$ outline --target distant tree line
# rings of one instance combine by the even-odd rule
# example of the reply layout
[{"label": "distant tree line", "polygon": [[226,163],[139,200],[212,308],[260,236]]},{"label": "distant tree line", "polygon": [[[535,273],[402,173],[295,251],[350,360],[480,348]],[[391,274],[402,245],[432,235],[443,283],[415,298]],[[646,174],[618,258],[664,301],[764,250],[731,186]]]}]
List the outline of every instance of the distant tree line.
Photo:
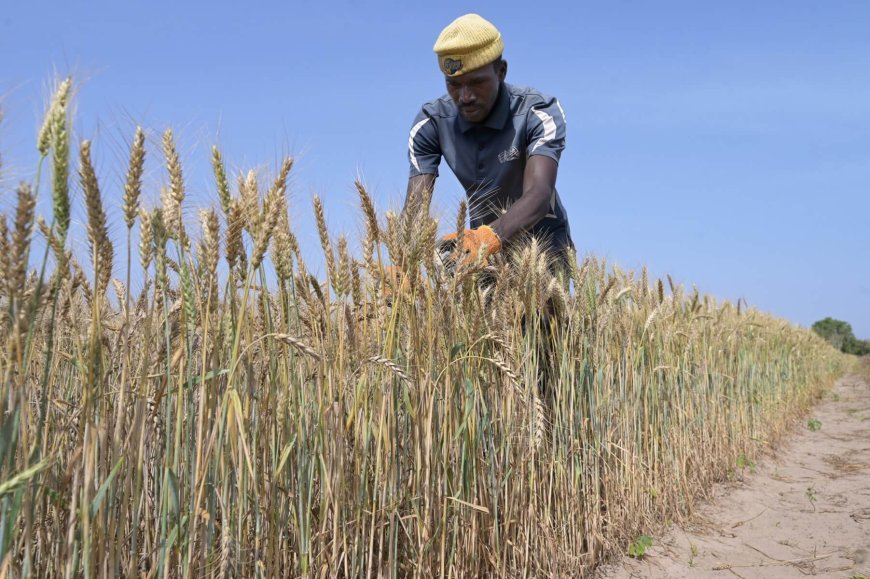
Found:
[{"label": "distant tree line", "polygon": [[813,324],[812,329],[835,347],[843,352],[862,356],[870,353],[870,340],[859,340],[854,335],[851,325],[845,321],[837,320],[828,317]]}]

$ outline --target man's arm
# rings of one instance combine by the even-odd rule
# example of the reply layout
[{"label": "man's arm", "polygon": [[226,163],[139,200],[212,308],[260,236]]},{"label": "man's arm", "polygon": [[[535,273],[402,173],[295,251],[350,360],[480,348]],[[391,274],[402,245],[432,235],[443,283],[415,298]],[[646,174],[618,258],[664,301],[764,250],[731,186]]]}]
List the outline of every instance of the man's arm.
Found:
[{"label": "man's arm", "polygon": [[441,158],[441,148],[436,123],[427,113],[425,107],[415,118],[409,137],[408,152],[410,167],[410,174],[404,207],[402,213],[406,212],[407,208],[417,204],[424,192],[433,188]]},{"label": "man's arm", "polygon": [[513,203],[506,213],[490,224],[492,228],[502,241],[508,241],[516,234],[532,227],[548,214],[550,207],[550,202],[554,192],[558,166],[557,162],[553,158],[542,155],[533,155],[528,159],[524,173],[523,184],[523,192],[519,200]]},{"label": "man's arm", "polygon": [[420,174],[409,178],[404,207],[402,213],[412,204],[412,200],[415,203],[421,199],[424,191],[432,189],[434,186],[436,174]]}]

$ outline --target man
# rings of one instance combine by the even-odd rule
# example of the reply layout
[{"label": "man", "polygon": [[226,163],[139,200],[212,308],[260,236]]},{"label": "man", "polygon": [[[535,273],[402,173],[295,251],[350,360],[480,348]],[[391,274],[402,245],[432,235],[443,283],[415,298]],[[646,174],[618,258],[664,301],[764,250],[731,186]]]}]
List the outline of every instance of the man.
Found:
[{"label": "man", "polygon": [[467,14],[455,20],[442,31],[434,46],[440,68],[445,78],[447,95],[425,104],[415,119],[409,137],[410,176],[406,201],[406,207],[413,197],[434,186],[440,160],[444,158],[466,191],[471,229],[464,231],[463,244],[471,259],[476,259],[481,251],[485,258],[530,233],[547,243],[552,252],[561,252],[573,246],[565,211],[555,187],[559,159],[565,143],[565,115],[557,100],[530,88],[511,86],[505,82],[507,63],[502,57],[504,47],[500,33],[490,22],[475,14]]}]

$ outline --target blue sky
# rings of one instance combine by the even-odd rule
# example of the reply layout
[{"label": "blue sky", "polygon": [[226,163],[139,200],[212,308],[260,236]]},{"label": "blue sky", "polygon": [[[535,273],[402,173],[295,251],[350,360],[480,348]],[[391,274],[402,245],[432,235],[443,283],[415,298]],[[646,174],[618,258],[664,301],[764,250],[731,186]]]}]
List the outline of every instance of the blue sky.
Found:
[{"label": "blue sky", "polygon": [[[504,35],[509,82],[533,86],[560,99],[568,118],[568,138],[557,181],[579,251],[604,257],[626,269],[647,265],[655,276],[671,273],[676,280],[724,299],[745,299],[752,305],[805,326],[827,315],[851,322],[857,336],[870,339],[870,3],[863,1],[742,1],[452,2],[422,3],[350,0],[271,3],[49,2],[9,2],[0,15],[0,156],[0,203],[8,207],[17,181],[34,177],[36,135],[53,76],[73,74],[77,82],[75,138],[91,138],[116,241],[124,239],[119,192],[129,143],[137,122],[151,131],[146,202],[156,203],[158,187],[166,178],[159,162],[159,137],[166,126],[174,129],[185,166],[189,198],[186,217],[194,224],[196,208],[217,203],[208,163],[210,145],[218,143],[233,170],[259,169],[271,174],[282,154],[295,155],[291,203],[293,223],[313,261],[318,251],[311,224],[311,194],[323,196],[331,229],[355,236],[361,225],[352,181],[359,174],[370,187],[380,210],[398,206],[407,180],[407,131],[421,104],[445,92],[431,47],[440,30],[455,17],[472,10],[492,21]],[[444,165],[435,193],[438,210],[451,219],[463,191]],[[77,207],[78,243],[84,246],[83,208]]]}]

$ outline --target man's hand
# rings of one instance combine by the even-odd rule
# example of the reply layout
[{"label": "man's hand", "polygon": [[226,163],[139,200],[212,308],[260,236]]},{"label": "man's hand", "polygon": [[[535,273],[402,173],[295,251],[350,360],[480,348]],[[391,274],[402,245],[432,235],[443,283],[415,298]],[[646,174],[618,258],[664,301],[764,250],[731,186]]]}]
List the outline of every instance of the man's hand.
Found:
[{"label": "man's hand", "polygon": [[550,209],[550,202],[555,190],[555,184],[558,167],[556,161],[549,157],[538,155],[534,155],[528,158],[524,174],[522,196],[517,200],[513,204],[504,215],[490,224],[496,233],[504,240],[512,240],[518,233],[530,229],[546,216]]},{"label": "man's hand", "polygon": [[[501,250],[502,245],[501,240],[491,227],[485,225],[475,229],[468,229],[464,231],[463,238],[463,252],[465,253],[464,262],[467,265],[474,265],[482,253],[482,262],[485,266],[487,258]],[[456,241],[457,237],[456,233],[447,234],[443,239],[445,241]]]}]

